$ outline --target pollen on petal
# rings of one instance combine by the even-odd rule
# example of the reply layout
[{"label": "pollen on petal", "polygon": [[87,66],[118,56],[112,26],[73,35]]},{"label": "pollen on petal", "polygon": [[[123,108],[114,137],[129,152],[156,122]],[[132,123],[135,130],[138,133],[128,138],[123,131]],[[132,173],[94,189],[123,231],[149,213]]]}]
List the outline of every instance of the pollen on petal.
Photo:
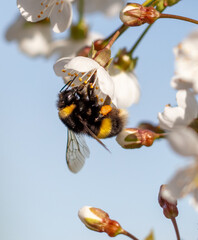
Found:
[{"label": "pollen on petal", "polygon": [[100,98],[100,101],[103,102],[105,100],[102,98]]},{"label": "pollen on petal", "polygon": [[39,15],[36,17],[40,18],[42,16]]},{"label": "pollen on petal", "polygon": [[67,71],[64,69],[60,70],[65,73]]}]

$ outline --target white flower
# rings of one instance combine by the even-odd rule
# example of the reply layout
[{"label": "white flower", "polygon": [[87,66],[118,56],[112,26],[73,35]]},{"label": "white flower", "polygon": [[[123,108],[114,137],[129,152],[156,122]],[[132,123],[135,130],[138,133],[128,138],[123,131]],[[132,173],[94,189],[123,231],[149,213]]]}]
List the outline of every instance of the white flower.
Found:
[{"label": "white flower", "polygon": [[71,24],[72,18],[72,11],[71,2],[74,0],[17,0],[17,5],[20,11],[22,16],[28,21],[33,22],[37,22],[46,18],[50,18],[50,21],[54,32],[58,32],[57,33],[65,31]]},{"label": "white flower", "polygon": [[91,84],[94,88],[95,89],[95,93],[98,97],[99,101],[102,105],[107,95],[112,99],[114,98],[114,86],[113,81],[106,70],[101,66],[94,60],[90,58],[78,56],[79,57],[71,58],[62,58],[57,61],[54,66],[54,70],[57,75],[62,77],[65,79],[66,83],[69,83],[69,81],[73,81],[72,82],[70,86],[73,87],[81,85],[82,83],[89,84],[90,84],[90,80],[92,80],[92,76],[95,75],[94,80]]},{"label": "white flower", "polygon": [[16,40],[21,51],[28,55],[32,57],[39,56],[43,56],[48,57],[50,54],[51,48],[50,48],[52,40],[52,36],[50,27],[49,22],[45,21],[42,21],[38,23],[28,23],[23,17],[19,16],[15,22],[9,27],[6,33],[6,37],[7,41],[12,41]]},{"label": "white flower", "polygon": [[181,43],[176,47],[174,48],[174,52],[176,60],[175,65],[175,75],[172,79],[171,84],[171,86],[177,89],[181,89],[192,88],[195,93],[198,93],[198,47],[197,49],[198,43],[198,31],[195,31]]},{"label": "white flower", "polygon": [[169,141],[174,150],[180,154],[186,156],[190,156],[194,157],[195,161],[191,165],[179,170],[169,182],[166,186],[166,190],[163,195],[167,200],[171,201],[171,199],[178,199],[183,197],[187,195],[188,194],[192,194],[192,198],[191,202],[195,207],[198,211],[198,137],[197,133],[193,130],[189,128],[181,128],[183,129],[178,129],[170,134],[168,138]]},{"label": "white flower", "polygon": [[115,89],[114,92],[115,90],[114,98],[111,100],[116,104],[118,108],[126,108],[133,104],[138,102],[140,97],[140,88],[136,77],[134,73],[131,70],[130,72],[122,71],[117,68],[112,64],[109,69],[109,73],[113,81]]},{"label": "white flower", "polygon": [[117,15],[115,14],[119,14],[121,8],[124,6],[125,0],[90,0],[85,0],[85,12],[92,13],[90,12],[100,11],[105,13],[106,15],[111,17]]},{"label": "white flower", "polygon": [[76,40],[71,38],[58,40],[54,41],[51,46],[51,52],[54,54],[58,54],[59,57],[74,57],[79,50],[86,46],[90,46],[92,43],[94,41],[102,38],[102,35],[98,34],[99,33],[90,32],[86,38],[84,39]]},{"label": "white flower", "polygon": [[189,125],[193,120],[193,119],[197,118],[198,114],[198,104],[194,95],[190,90],[179,90],[176,95],[176,98],[178,106],[176,107],[166,106],[163,113],[159,113],[158,115],[159,123],[160,127],[164,129],[171,130],[171,129]]}]

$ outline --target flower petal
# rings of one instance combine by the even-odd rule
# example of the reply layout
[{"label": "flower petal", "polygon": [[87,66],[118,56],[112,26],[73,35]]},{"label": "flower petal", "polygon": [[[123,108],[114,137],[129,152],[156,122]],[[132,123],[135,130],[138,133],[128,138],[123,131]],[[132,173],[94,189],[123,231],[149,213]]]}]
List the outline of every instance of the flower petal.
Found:
[{"label": "flower petal", "polygon": [[97,62],[90,58],[86,57],[79,56],[72,59],[72,60],[68,62],[68,63],[65,67],[65,68],[70,69],[77,70],[75,71],[82,72],[88,72],[92,70],[96,69],[96,70],[101,67]]},{"label": "flower petal", "polygon": [[194,190],[192,198],[190,200],[190,204],[194,207],[197,212],[198,210],[198,188]]},{"label": "flower petal", "polygon": [[[59,5],[61,4],[54,6],[52,11],[50,15],[51,24],[54,32],[58,33],[63,32],[68,28],[70,27],[72,19],[72,7],[70,2],[63,2],[61,7]],[[62,6],[62,9],[59,8],[61,8]]]},{"label": "flower petal", "polygon": [[[111,75],[114,85],[115,89],[114,97],[113,102],[114,100],[117,104],[117,107],[120,108],[126,108],[133,104],[138,102],[140,97],[140,90],[139,85],[135,76],[132,72],[127,73],[119,70],[116,75]],[[111,74],[111,70],[110,73]]]},{"label": "flower petal", "polygon": [[57,76],[65,77],[66,76],[65,72],[62,71],[68,63],[68,62],[72,60],[72,58],[68,57],[64,57],[66,58],[62,58],[58,60],[57,61],[54,65],[53,67],[55,72]]},{"label": "flower petal", "polygon": [[[107,94],[112,100],[113,101],[114,97],[114,89],[115,91],[113,81],[109,74],[108,73],[104,68],[100,66],[98,70],[97,71],[98,81],[99,87],[103,93]],[[116,107],[116,103],[115,102],[112,102],[115,104]]]},{"label": "flower petal", "polygon": [[[21,14],[27,21],[36,22],[44,19],[48,16],[51,9],[51,7],[45,8],[45,12],[44,10],[44,6],[41,5],[41,1],[39,0],[33,0],[35,1],[29,0],[17,0],[17,6],[19,9]],[[41,13],[42,11],[42,15]]]},{"label": "flower petal", "polygon": [[191,167],[181,169],[178,171],[176,173],[166,186],[165,192],[164,190],[163,193],[163,197],[170,201],[173,199],[177,199],[181,198],[185,196],[191,192],[194,191],[196,185],[192,184],[195,177],[197,175],[198,167],[197,165],[195,165],[189,166]]},{"label": "flower petal", "polygon": [[168,135],[168,139],[171,145],[176,152],[182,155],[187,156],[198,156],[198,136],[196,132],[190,128],[186,128],[188,127],[184,128],[178,129]]}]

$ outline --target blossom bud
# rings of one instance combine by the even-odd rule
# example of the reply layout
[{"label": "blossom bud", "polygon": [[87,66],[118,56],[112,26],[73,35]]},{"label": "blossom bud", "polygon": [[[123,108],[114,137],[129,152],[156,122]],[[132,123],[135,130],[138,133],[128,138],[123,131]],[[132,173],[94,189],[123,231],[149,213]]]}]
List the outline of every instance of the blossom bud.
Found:
[{"label": "blossom bud", "polygon": [[88,228],[95,231],[100,232],[105,232],[111,237],[115,237],[116,235],[124,233],[124,231],[118,222],[110,219],[108,214],[102,210],[100,209],[88,206],[85,206],[79,210],[78,215],[81,220],[86,226]]},{"label": "blossom bud", "polygon": [[160,17],[160,13],[153,7],[145,7],[139,4],[135,3],[129,3],[121,10],[120,14],[120,18],[123,23],[128,26],[137,26],[147,23],[151,24]]},{"label": "blossom bud", "polygon": [[175,199],[171,199],[171,201],[170,201],[163,197],[166,186],[165,185],[161,185],[158,197],[158,201],[160,205],[163,209],[163,214],[164,212],[165,217],[170,219],[174,218],[178,216],[177,201]]},{"label": "blossom bud", "polygon": [[115,66],[121,70],[126,71],[132,71],[135,67],[136,66],[137,58],[133,59],[129,54],[128,55],[126,49],[124,48],[125,49],[120,49],[117,54],[113,62]]},{"label": "blossom bud", "polygon": [[129,128],[125,129],[120,133],[117,135],[116,140],[123,148],[131,149],[138,148],[142,147],[143,145],[148,147],[152,145],[155,139],[159,137],[159,135],[149,130],[145,129],[132,128]]},{"label": "blossom bud", "polygon": [[70,35],[72,39],[77,40],[81,40],[86,38],[88,33],[88,28],[87,24],[83,21],[82,21],[76,25],[72,25],[70,29]]}]

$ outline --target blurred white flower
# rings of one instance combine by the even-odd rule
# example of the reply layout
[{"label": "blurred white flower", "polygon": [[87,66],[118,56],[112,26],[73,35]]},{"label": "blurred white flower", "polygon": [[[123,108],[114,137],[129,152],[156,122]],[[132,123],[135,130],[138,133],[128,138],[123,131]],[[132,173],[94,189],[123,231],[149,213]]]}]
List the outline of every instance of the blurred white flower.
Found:
[{"label": "blurred white flower", "polygon": [[112,100],[117,106],[119,108],[126,108],[139,101],[140,95],[140,89],[139,84],[135,75],[133,72],[134,71],[123,71],[119,69],[112,64],[111,65],[109,69],[109,73],[113,81],[115,89],[114,90],[115,92],[114,97]]},{"label": "blurred white flower", "polygon": [[28,23],[23,17],[19,16],[16,20],[8,29],[6,33],[6,37],[7,41],[14,41],[14,40],[18,42],[19,49],[26,54],[32,57],[39,56],[43,56],[48,57],[50,53],[51,49],[52,35],[49,22],[45,20],[38,23]]},{"label": "blurred white flower", "polygon": [[179,90],[176,95],[176,98],[178,106],[176,107],[166,106],[163,113],[159,113],[158,115],[159,123],[160,127],[167,130],[171,130],[175,128],[179,128],[180,127],[189,125],[198,115],[198,104],[194,95],[190,90]]},{"label": "blurred white flower", "polygon": [[51,43],[51,54],[55,54],[59,56],[59,58],[64,57],[74,57],[79,50],[86,46],[90,46],[91,45],[93,41],[103,38],[99,33],[89,32],[86,38],[84,39],[80,39],[78,40],[70,38],[66,39],[57,40]]},{"label": "blurred white flower", "polygon": [[174,49],[175,59],[176,57],[175,66],[175,76],[172,78],[171,85],[173,88],[180,89],[192,88],[195,93],[198,93],[198,41],[198,31],[196,31],[191,34],[181,43],[176,47]]},{"label": "blurred white flower", "polygon": [[121,9],[124,5],[125,4],[125,0],[90,0],[85,0],[85,12],[91,13],[92,12],[100,11],[105,13],[107,16],[111,17],[119,14],[119,13]]},{"label": "blurred white flower", "polygon": [[17,0],[17,5],[19,9],[22,16],[28,21],[33,22],[37,22],[46,18],[50,18],[51,25],[53,29],[53,31],[58,33],[61,32],[65,31],[66,29],[70,27],[72,19],[72,9],[71,2],[74,0],[21,0]]},{"label": "blurred white flower", "polygon": [[191,165],[179,170],[176,173],[166,186],[166,191],[164,191],[163,195],[167,200],[171,201],[171,199],[178,199],[184,197],[188,194],[192,194],[192,197],[191,202],[196,209],[197,211],[198,209],[198,135],[195,131],[190,128],[181,128],[169,134],[168,139],[171,145],[175,151],[182,155],[186,156],[190,156],[194,157],[194,161]]}]

